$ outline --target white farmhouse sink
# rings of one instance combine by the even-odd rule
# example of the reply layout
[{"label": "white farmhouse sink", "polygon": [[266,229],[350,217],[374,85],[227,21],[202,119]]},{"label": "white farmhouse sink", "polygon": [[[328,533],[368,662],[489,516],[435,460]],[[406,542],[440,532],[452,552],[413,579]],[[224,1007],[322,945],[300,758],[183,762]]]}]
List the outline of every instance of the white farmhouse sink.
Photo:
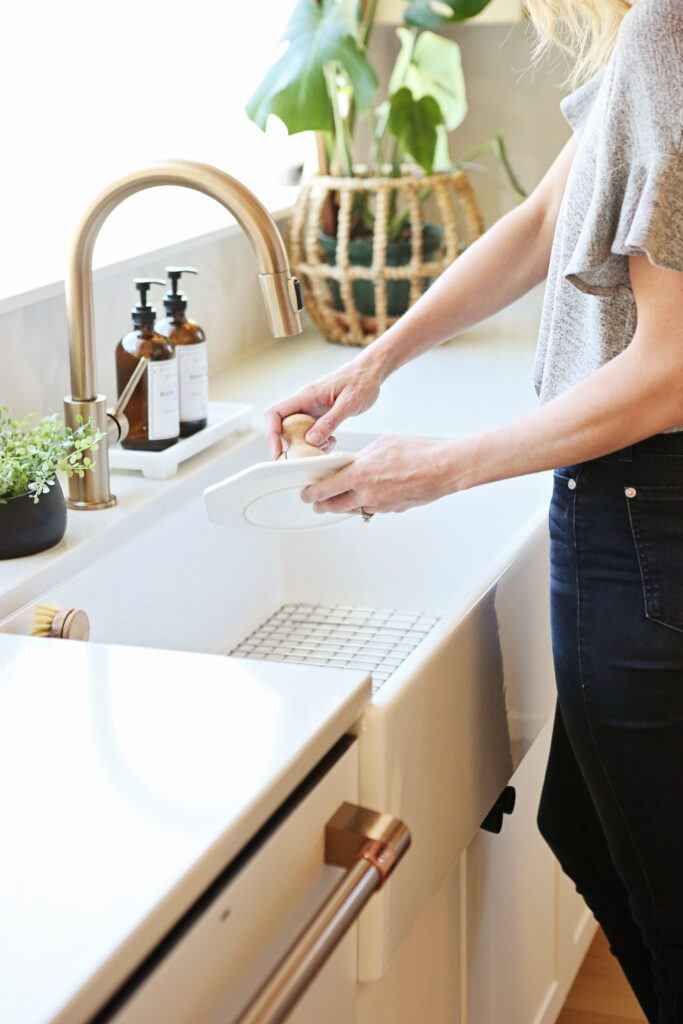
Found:
[{"label": "white farmhouse sink", "polygon": [[[210,524],[201,495],[204,483],[215,482],[267,457],[263,439],[252,436],[214,464],[193,499],[160,515],[158,520],[40,599],[66,607],[83,607],[91,617],[91,641],[226,654],[283,606],[306,605],[297,618],[329,618],[331,605],[363,610],[352,616],[358,623],[374,609],[401,613],[423,624],[388,667],[364,717],[361,732],[361,803],[400,816],[411,828],[414,846],[402,869],[400,883],[389,887],[366,909],[360,924],[360,981],[380,977],[390,957],[457,860],[552,711],[554,696],[547,602],[548,577],[546,511],[549,486],[548,474],[491,484],[400,515],[376,516],[366,525],[355,517],[325,529],[281,534],[253,528],[238,530]],[[30,609],[24,609],[0,623],[1,632],[27,632]],[[341,435],[339,447],[354,451],[371,440],[366,434]],[[295,660],[316,655],[291,653],[286,643],[268,657]]]}]

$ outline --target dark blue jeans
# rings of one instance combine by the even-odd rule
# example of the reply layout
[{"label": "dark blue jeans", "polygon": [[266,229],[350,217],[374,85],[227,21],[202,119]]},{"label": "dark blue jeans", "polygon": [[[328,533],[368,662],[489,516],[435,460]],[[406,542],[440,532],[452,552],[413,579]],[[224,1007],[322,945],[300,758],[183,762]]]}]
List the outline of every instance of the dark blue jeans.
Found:
[{"label": "dark blue jeans", "polygon": [[650,1024],[683,1024],[683,434],[658,435],[617,453],[556,471],[550,511],[551,555],[551,624],[558,697],[550,754],[538,815],[538,827],[604,930]]}]

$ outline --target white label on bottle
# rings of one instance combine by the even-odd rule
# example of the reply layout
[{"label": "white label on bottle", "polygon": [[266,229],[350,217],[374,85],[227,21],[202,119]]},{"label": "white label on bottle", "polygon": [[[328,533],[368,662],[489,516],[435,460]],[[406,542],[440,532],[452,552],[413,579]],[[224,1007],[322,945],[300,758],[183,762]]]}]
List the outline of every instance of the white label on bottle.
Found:
[{"label": "white label on bottle", "polygon": [[148,440],[161,440],[178,436],[179,432],[178,371],[176,358],[158,361],[150,361],[147,370],[148,392]]},{"label": "white label on bottle", "polygon": [[208,397],[208,377],[207,346],[206,342],[176,346],[175,350],[178,361],[178,370],[180,394],[180,419],[182,423],[207,418]]}]

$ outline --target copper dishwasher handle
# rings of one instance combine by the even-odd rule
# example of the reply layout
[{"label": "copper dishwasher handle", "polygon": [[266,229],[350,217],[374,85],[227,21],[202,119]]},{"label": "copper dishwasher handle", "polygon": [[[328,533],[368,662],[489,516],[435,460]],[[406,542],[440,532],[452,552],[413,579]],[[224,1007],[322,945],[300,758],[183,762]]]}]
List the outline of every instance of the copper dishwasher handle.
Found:
[{"label": "copper dishwasher handle", "polygon": [[346,872],[320,909],[316,911],[255,996],[233,1024],[279,1024],[284,1021],[353,923],[373,893],[379,889],[409,847],[411,838],[407,827],[399,819],[345,802],[327,823],[325,829],[325,864],[347,868]]}]

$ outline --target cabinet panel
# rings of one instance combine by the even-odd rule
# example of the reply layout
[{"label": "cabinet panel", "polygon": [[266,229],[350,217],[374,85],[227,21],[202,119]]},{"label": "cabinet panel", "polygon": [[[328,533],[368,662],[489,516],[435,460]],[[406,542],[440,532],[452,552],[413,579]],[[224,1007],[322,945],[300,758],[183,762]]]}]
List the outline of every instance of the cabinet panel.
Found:
[{"label": "cabinet panel", "polygon": [[358,984],[356,1024],[415,1024],[420,1021],[432,1024],[466,1024],[461,1006],[462,994],[461,973],[464,969],[462,933],[462,884],[460,867],[456,866],[443,883],[392,959],[388,969],[379,981]]},{"label": "cabinet panel", "polygon": [[550,718],[511,780],[517,793],[514,814],[505,817],[501,834],[479,832],[408,934],[380,981],[359,984],[355,1024],[374,1024],[378,1021],[407,1024],[420,1020],[441,1024],[554,1024],[595,930],[595,922],[537,830],[536,818],[553,725]]},{"label": "cabinet panel", "polygon": [[378,980],[477,832],[479,825],[551,717],[555,706],[548,598],[549,550],[547,512],[543,507],[499,558],[500,569],[484,594],[458,618],[455,613],[447,631],[442,629],[431,651],[423,657],[419,668],[388,701],[379,696],[365,711],[361,735],[361,804],[381,808],[409,823],[414,842],[402,871],[401,885],[385,887],[361,918],[359,926],[359,979],[364,982]]},{"label": "cabinet panel", "polygon": [[540,1024],[557,988],[556,919],[556,869],[554,857],[535,826],[538,803],[547,760],[551,725],[549,721],[511,780],[517,797],[513,815],[505,817],[502,830],[498,835],[480,831],[466,853],[467,876],[468,1024]]}]

